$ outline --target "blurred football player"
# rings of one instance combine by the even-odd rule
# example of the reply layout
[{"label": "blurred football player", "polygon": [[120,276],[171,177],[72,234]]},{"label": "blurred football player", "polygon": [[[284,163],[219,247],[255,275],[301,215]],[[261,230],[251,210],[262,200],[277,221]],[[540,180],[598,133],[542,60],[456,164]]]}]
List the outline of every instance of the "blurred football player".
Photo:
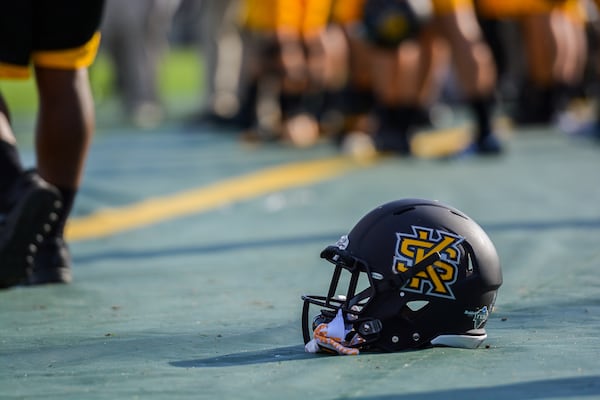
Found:
[{"label": "blurred football player", "polygon": [[85,162],[95,125],[93,100],[87,70],[94,60],[100,41],[99,27],[103,8],[103,0],[59,0],[51,2],[39,2],[32,0],[23,0],[4,3],[0,18],[0,78],[27,79],[33,68],[39,99],[36,128],[36,170],[25,170],[20,160],[14,135],[10,123],[10,115],[7,104],[0,94],[0,288],[22,284],[67,283],[71,281],[71,262],[63,231],[81,181]]}]

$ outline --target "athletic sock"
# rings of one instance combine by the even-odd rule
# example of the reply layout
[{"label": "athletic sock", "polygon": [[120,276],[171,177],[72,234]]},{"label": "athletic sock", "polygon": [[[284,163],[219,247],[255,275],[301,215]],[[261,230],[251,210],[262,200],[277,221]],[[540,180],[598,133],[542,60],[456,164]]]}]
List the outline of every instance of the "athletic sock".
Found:
[{"label": "athletic sock", "polygon": [[376,109],[376,113],[379,126],[375,138],[377,147],[382,151],[390,151],[407,156],[410,152],[409,134],[414,125],[415,107],[407,105],[396,105],[392,106],[384,105],[379,105]]},{"label": "athletic sock", "polygon": [[469,99],[468,103],[474,115],[477,129],[476,133],[478,142],[482,142],[489,136],[492,134],[491,109],[492,101],[486,97],[477,97]]},{"label": "athletic sock", "polygon": [[248,85],[245,92],[241,97],[241,101],[239,109],[235,117],[235,120],[242,130],[248,130],[256,127],[257,121],[257,116],[258,88],[258,83],[255,80]]},{"label": "athletic sock", "polygon": [[517,108],[514,114],[515,120],[518,124],[526,125],[547,124],[551,123],[555,115],[556,109],[556,99],[558,90],[555,85],[542,86],[526,82],[521,90],[517,103]]},{"label": "athletic sock", "polygon": [[341,92],[340,106],[344,114],[352,116],[353,115],[358,115],[365,114],[371,111],[375,105],[375,99],[371,90],[367,89],[361,89],[351,85],[347,85]]},{"label": "athletic sock", "polygon": [[419,121],[423,114],[423,108],[418,106],[410,105],[399,105],[396,110],[396,118],[399,129],[407,135],[410,131]]},{"label": "athletic sock", "polygon": [[299,93],[292,93],[282,92],[279,96],[279,103],[282,114],[284,117],[291,117],[296,115],[304,111],[304,98],[303,94]]},{"label": "athletic sock", "polygon": [[58,212],[58,218],[57,222],[49,233],[48,238],[64,238],[64,231],[67,220],[71,212],[75,199],[78,190],[61,187],[57,187],[61,195],[62,199],[62,208]]}]

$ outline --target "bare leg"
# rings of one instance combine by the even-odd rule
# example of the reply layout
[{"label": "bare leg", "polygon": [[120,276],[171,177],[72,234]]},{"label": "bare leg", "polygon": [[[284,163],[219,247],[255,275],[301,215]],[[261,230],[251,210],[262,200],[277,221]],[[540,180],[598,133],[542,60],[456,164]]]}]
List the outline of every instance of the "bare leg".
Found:
[{"label": "bare leg", "polygon": [[87,69],[71,70],[62,70],[37,67],[35,71],[40,98],[40,106],[36,130],[36,144],[38,172],[44,179],[58,187],[63,187],[75,190],[79,187],[88,150],[94,131],[95,118],[92,98]]}]

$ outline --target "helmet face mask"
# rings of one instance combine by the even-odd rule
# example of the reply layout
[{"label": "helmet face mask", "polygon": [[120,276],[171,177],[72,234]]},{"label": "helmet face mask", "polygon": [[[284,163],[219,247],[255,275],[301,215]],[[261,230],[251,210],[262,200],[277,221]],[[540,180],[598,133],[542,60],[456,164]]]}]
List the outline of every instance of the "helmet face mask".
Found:
[{"label": "helmet face mask", "polygon": [[[434,346],[477,347],[487,336],[484,328],[495,301],[498,289],[502,282],[499,259],[491,240],[476,223],[458,210],[434,201],[415,199],[406,199],[385,204],[375,209],[362,218],[347,236],[343,236],[335,245],[326,247],[320,255],[335,266],[327,296],[303,296],[304,303],[302,320],[304,340],[308,342],[317,324],[331,322],[341,309],[345,325],[356,338],[354,346],[363,350],[397,351]],[[310,323],[311,317],[311,305],[321,307]]]}]

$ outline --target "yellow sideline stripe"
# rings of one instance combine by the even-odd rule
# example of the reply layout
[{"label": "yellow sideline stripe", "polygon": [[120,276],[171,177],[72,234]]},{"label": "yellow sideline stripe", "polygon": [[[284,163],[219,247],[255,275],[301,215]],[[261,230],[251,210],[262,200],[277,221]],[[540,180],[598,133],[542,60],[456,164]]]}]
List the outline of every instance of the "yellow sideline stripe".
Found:
[{"label": "yellow sideline stripe", "polygon": [[336,176],[358,165],[349,158],[337,157],[321,160],[293,163],[266,169],[212,184],[207,186],[167,196],[152,198],[130,205],[118,208],[101,210],[88,216],[71,219],[66,228],[67,239],[74,241],[99,238],[175,218],[210,210],[231,202],[245,200],[272,192],[291,188],[322,181]]}]

